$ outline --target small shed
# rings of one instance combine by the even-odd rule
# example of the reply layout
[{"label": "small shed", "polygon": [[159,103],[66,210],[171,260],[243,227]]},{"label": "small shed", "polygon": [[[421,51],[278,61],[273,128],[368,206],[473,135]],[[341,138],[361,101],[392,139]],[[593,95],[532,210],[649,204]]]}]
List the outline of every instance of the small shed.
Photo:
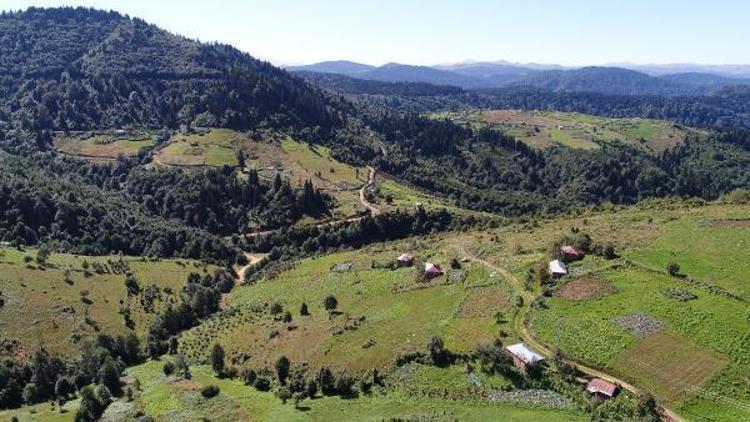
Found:
[{"label": "small shed", "polygon": [[444,275],[444,273],[440,265],[431,263],[427,262],[429,263],[425,263],[425,267],[424,271],[426,276],[431,279],[432,278],[438,277]]},{"label": "small shed", "polygon": [[398,264],[403,267],[407,267],[412,265],[414,260],[414,256],[410,254],[406,253],[402,253],[397,259]]},{"label": "small shed", "polygon": [[574,259],[579,259],[583,257],[584,255],[583,251],[580,249],[570,245],[566,245],[561,247],[561,252],[565,258]]},{"label": "small shed", "polygon": [[514,366],[525,372],[528,365],[543,361],[544,357],[523,343],[518,343],[506,347],[506,351],[511,356]]},{"label": "small shed", "polygon": [[555,276],[560,276],[567,275],[567,269],[565,265],[562,261],[558,260],[554,260],[549,262],[548,270],[550,275]]},{"label": "small shed", "polygon": [[594,378],[589,381],[586,389],[589,393],[606,398],[612,398],[616,394],[618,386],[615,384],[611,383],[599,378]]}]

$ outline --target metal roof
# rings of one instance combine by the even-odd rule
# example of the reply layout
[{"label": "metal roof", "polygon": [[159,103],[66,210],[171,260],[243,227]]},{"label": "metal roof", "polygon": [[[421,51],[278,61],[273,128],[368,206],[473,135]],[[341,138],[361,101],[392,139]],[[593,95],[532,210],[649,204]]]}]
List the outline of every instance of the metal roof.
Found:
[{"label": "metal roof", "polygon": [[544,360],[544,357],[532,349],[527,346],[523,343],[520,343],[512,345],[506,347],[506,350],[515,356],[519,358],[528,364]]},{"label": "metal roof", "polygon": [[594,378],[590,380],[587,386],[587,391],[591,393],[598,393],[606,395],[612,397],[617,389],[617,385],[610,383],[599,378]]},{"label": "metal roof", "polygon": [[552,274],[563,274],[561,275],[567,274],[567,270],[565,264],[559,260],[554,260],[549,262],[549,272]]}]

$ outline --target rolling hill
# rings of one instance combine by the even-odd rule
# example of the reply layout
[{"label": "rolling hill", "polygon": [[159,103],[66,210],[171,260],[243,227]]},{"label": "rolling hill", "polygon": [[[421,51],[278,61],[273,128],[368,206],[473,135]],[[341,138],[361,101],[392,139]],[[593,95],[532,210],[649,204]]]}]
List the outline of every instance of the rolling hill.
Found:
[{"label": "rolling hill", "polygon": [[500,63],[475,63],[429,66],[414,66],[392,63],[378,67],[343,61],[291,67],[286,68],[293,72],[305,72],[334,73],[362,79],[392,82],[410,82],[440,85],[451,85],[467,89],[480,89],[504,87],[531,87],[549,90],[555,92],[589,92],[616,95],[705,95],[722,88],[749,84],[748,79],[707,72],[668,73],[655,75],[620,67],[597,67],[565,68],[553,66],[520,65]]}]

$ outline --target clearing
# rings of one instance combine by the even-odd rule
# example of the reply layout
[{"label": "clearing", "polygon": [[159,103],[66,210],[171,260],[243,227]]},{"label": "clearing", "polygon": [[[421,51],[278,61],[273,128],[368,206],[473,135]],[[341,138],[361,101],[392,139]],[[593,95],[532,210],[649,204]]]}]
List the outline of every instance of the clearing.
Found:
[{"label": "clearing", "polygon": [[604,144],[618,142],[658,153],[683,142],[687,136],[702,136],[704,132],[667,121],[636,118],[608,118],[576,113],[545,111],[491,110],[479,112],[437,113],[435,117],[451,119],[475,127],[487,126],[499,129],[535,148],[541,149],[557,145],[583,149],[595,149]]}]

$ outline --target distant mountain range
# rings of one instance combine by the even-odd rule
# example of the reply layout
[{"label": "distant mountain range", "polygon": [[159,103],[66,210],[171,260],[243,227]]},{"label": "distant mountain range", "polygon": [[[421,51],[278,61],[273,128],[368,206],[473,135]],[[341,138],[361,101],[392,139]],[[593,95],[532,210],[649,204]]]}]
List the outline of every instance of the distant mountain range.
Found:
[{"label": "distant mountain range", "polygon": [[595,92],[607,94],[630,95],[705,95],[730,86],[750,85],[750,66],[659,65],[647,66],[628,65],[614,66],[598,66],[571,68],[555,65],[521,64],[502,62],[484,62],[426,66],[419,66],[391,63],[379,67],[348,61],[330,61],[310,65],[287,67],[288,71],[299,72],[333,73],[361,79],[388,82],[413,82],[454,86],[466,89],[482,89],[504,87],[533,87],[559,92]]}]

